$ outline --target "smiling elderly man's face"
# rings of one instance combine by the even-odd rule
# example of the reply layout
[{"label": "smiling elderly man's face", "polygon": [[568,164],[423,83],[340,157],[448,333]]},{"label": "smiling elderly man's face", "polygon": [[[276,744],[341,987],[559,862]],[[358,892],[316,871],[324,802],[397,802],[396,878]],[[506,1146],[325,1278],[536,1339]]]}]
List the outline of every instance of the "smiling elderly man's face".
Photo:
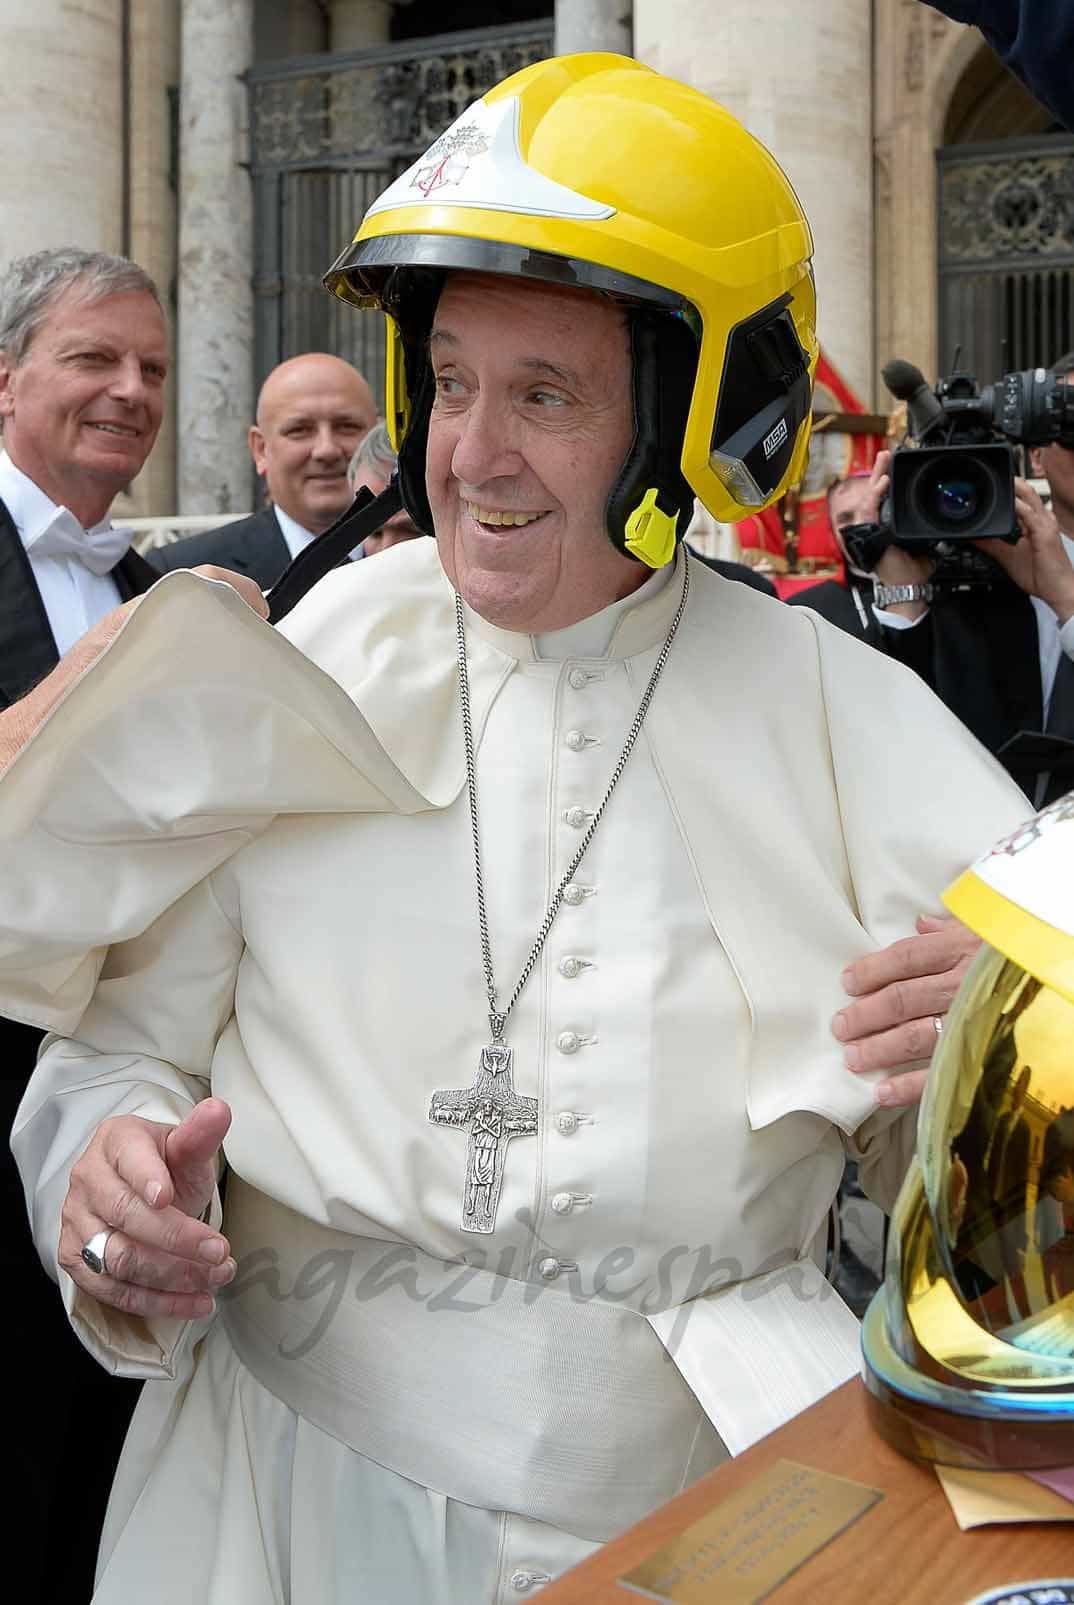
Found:
[{"label": "smiling elderly man's face", "polygon": [[54,299],[18,367],[0,358],[0,412],[4,417],[5,444],[16,465],[56,502],[65,505],[88,527],[103,517],[116,494],[127,486],[141,470],[156,439],[162,418],[168,357],[165,321],[154,297],[146,291],[121,292],[89,300],[85,285],[77,280]]},{"label": "smiling elderly man's face", "polygon": [[615,550],[605,533],[604,514],[608,493],[626,458],[634,429],[628,332],[621,309],[591,293],[476,274],[450,276],[441,296],[429,341],[436,388],[428,436],[427,487],[441,561],[450,580],[473,609],[500,628],[536,633],[562,628],[598,611],[639,586],[651,571]]}]

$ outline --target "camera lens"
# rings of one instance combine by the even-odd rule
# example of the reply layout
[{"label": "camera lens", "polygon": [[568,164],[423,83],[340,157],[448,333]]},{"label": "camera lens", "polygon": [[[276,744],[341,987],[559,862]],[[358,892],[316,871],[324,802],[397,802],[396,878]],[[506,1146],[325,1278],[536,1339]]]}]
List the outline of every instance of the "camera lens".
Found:
[{"label": "camera lens", "polygon": [[979,498],[972,482],[967,479],[943,479],[938,482],[935,488],[935,497],[942,517],[954,523],[960,523],[973,517],[978,508]]},{"label": "camera lens", "polygon": [[913,487],[912,497],[917,515],[928,528],[939,534],[968,536],[987,524],[995,505],[995,488],[992,476],[981,463],[968,454],[957,453],[950,456],[946,454],[924,466]]}]

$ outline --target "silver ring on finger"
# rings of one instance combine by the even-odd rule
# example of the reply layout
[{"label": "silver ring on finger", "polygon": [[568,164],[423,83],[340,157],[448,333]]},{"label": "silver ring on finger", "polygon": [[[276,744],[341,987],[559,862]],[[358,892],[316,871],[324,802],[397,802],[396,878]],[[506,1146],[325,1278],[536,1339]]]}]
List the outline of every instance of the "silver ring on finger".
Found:
[{"label": "silver ring on finger", "polygon": [[113,1234],[112,1230],[102,1230],[93,1235],[81,1248],[81,1259],[90,1271],[98,1275],[107,1274],[106,1255],[108,1241]]},{"label": "silver ring on finger", "polygon": [[942,1036],[943,1030],[943,1021],[941,1015],[933,1015],[933,1023],[938,1041]]}]

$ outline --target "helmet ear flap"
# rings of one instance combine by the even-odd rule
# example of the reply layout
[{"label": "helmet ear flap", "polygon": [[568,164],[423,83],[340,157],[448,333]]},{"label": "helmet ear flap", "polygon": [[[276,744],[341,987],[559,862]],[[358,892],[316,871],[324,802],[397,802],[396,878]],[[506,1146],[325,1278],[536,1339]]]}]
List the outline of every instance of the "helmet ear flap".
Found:
[{"label": "helmet ear flap", "polygon": [[426,486],[426,459],[431,408],[435,392],[434,376],[423,341],[413,346],[407,345],[406,356],[409,395],[412,399],[407,431],[398,448],[398,479],[404,507],[418,529],[430,536],[435,535]]},{"label": "helmet ear flap", "polygon": [[393,440],[397,455],[397,475],[404,508],[421,533],[431,536],[435,533],[427,494],[425,474],[429,421],[436,388],[428,351],[428,335],[443,277],[397,273],[388,284],[390,294],[398,281],[420,293],[411,294],[415,309],[413,316],[404,319],[395,305],[389,315],[389,337],[386,368],[386,408],[398,434]]},{"label": "helmet ear flap", "polygon": [[673,558],[676,541],[685,532],[693,512],[694,495],[681,470],[681,455],[696,373],[698,350],[695,337],[684,319],[635,307],[628,312],[632,367],[635,432],[630,451],[607,499],[606,528],[614,546],[652,568],[662,567]]}]

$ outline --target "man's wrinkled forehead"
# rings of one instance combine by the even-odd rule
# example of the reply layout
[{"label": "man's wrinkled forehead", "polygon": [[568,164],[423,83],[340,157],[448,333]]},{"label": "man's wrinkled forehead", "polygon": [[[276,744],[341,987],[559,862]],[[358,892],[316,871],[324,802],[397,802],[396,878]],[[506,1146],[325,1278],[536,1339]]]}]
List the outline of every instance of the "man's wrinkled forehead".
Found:
[{"label": "man's wrinkled forehead", "polygon": [[[527,375],[581,389],[591,381],[592,360],[617,362],[629,350],[625,308],[612,298],[589,289],[499,275],[459,271],[447,275],[439,297],[427,343],[430,356],[438,365],[462,354],[475,331],[488,330],[490,324],[503,331],[505,344],[512,347],[512,365]],[[586,359],[575,361],[576,351]]]},{"label": "man's wrinkled forehead", "polygon": [[[28,339],[24,358],[37,342],[51,344],[59,340],[64,344],[76,344],[81,340],[93,341],[126,328],[128,308],[132,297],[139,297],[147,307],[152,306],[158,316],[160,328],[159,344],[162,360],[167,361],[167,339],[164,315],[155,297],[145,290],[101,289],[85,276],[74,276],[59,288],[45,305]],[[122,299],[123,307],[115,305]]]}]

